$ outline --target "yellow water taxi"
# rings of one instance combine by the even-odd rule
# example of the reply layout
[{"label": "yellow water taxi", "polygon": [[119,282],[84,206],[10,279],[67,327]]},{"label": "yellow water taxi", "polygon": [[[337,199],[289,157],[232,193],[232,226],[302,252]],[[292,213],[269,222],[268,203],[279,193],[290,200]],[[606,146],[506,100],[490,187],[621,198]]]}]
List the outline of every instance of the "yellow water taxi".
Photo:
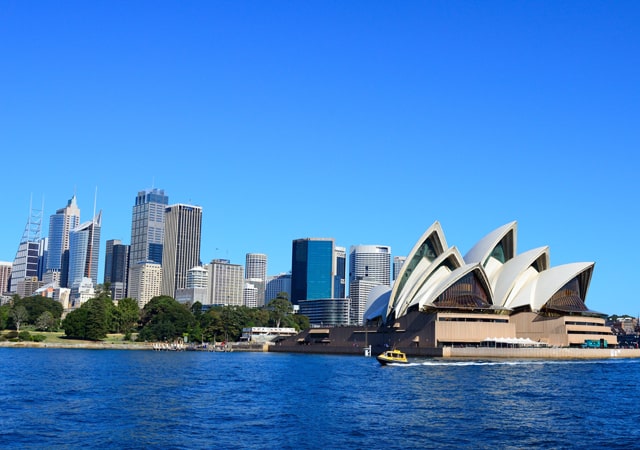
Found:
[{"label": "yellow water taxi", "polygon": [[376,357],[378,361],[381,365],[392,364],[404,364],[409,363],[405,353],[395,349],[391,350],[388,350],[380,354]]}]

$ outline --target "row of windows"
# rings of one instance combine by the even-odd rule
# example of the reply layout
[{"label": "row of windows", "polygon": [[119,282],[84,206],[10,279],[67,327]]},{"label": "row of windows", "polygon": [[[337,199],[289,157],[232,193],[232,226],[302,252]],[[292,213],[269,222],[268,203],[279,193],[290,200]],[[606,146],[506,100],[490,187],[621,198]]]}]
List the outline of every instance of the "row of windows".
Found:
[{"label": "row of windows", "polygon": [[498,323],[509,323],[508,319],[497,318],[493,319],[494,318],[480,318],[458,317],[439,317],[438,320],[444,322],[475,322]]},{"label": "row of windows", "polygon": [[568,334],[581,335],[605,335],[610,336],[612,332],[608,331],[596,331],[598,332],[592,331],[584,331],[574,330],[570,330],[566,333]]},{"label": "row of windows", "polygon": [[590,326],[603,326],[602,322],[586,322],[570,321],[566,321],[565,324],[568,325]]}]

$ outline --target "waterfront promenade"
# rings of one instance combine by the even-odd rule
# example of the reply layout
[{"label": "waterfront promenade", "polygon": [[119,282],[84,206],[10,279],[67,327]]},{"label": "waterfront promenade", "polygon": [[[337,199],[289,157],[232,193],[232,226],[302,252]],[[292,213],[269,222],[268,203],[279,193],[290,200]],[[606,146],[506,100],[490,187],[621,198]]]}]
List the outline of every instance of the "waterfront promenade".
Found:
[{"label": "waterfront promenade", "polygon": [[[594,349],[580,348],[505,348],[483,347],[444,347],[440,348],[401,349],[409,356],[416,358],[443,358],[484,359],[608,359],[640,358],[640,349],[616,348],[598,348]],[[358,356],[362,356],[366,353],[364,347],[350,346],[295,345],[274,344],[270,345],[239,343],[228,344],[227,352],[262,352],[312,354],[334,354]],[[0,347],[11,348],[48,348],[71,349],[108,350],[142,350],[159,351],[153,343],[137,342],[74,342],[70,343],[24,342],[18,342],[2,341]],[[372,349],[371,356],[380,353],[379,349]]]},{"label": "waterfront promenade", "polygon": [[[640,349],[614,348],[576,348],[554,347],[521,347],[517,348],[497,347],[453,347],[448,346],[436,348],[410,348],[396,347],[410,357],[419,358],[445,358],[492,359],[496,358],[513,359],[581,359],[640,358]],[[283,344],[269,346],[269,352],[292,353],[326,354],[365,355],[365,347],[349,345],[325,345],[319,344],[307,345]],[[372,346],[370,355],[375,356],[385,350],[379,346]]]}]

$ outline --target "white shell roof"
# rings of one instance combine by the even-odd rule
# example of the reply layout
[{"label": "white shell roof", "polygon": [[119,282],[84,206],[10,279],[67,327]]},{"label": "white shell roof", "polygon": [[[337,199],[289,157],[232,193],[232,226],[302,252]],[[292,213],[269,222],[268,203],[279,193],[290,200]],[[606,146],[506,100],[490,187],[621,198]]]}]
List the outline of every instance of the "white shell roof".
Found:
[{"label": "white shell roof", "polygon": [[514,257],[503,265],[492,281],[492,285],[494,296],[494,304],[502,306],[506,306],[507,299],[514,294],[513,290],[516,285],[519,278],[532,264],[542,256],[547,263],[542,269],[548,269],[549,265],[549,247],[545,246],[530,250]]},{"label": "white shell roof", "polygon": [[515,256],[516,244],[517,221],[513,221],[498,228],[488,234],[479,241],[476,244],[464,257],[465,263],[483,263],[491,254],[496,245],[512,230],[514,234],[513,244],[514,246],[513,253]]},{"label": "white shell roof", "polygon": [[[590,262],[579,262],[554,267],[542,272],[531,282],[526,285],[510,303],[509,307],[514,308],[522,306],[530,305],[532,310],[536,312],[540,310],[549,300],[554,294],[568,282],[582,273],[586,271],[592,271],[594,267],[594,263]],[[582,294],[586,298],[586,291]]]},{"label": "white shell roof", "polygon": [[[416,258],[421,258],[417,253],[425,242],[433,235],[441,244],[443,251],[447,249],[446,240],[440,224],[437,220],[430,226],[416,243],[408,255],[398,275],[394,284],[386,314],[387,316],[398,304],[399,294],[404,288],[404,282],[403,282],[406,272],[412,264],[412,261]],[[410,279],[413,275],[411,273]]]},{"label": "white shell roof", "polygon": [[396,307],[396,317],[399,317],[406,313],[407,309],[418,301],[419,298],[424,298],[430,287],[434,288],[434,277],[441,278],[444,272],[447,277],[452,271],[443,263],[448,260],[451,260],[456,268],[464,266],[464,261],[458,249],[454,246],[449,248],[430,263],[425,259],[418,264],[412,276],[407,282],[399,297]]},{"label": "white shell roof", "polygon": [[[489,302],[493,305],[511,309],[528,306],[535,312],[539,311],[559,289],[574,278],[579,277],[583,300],[586,295],[594,266],[592,262],[573,263],[550,268],[549,246],[540,247],[516,255],[517,221],[507,223],[483,237],[463,258],[456,247],[448,247],[440,223],[435,221],[416,243],[409,254],[392,287],[378,286],[370,293],[364,318],[369,321],[380,317],[385,320],[393,314],[397,317],[404,315],[410,307],[418,305],[419,309],[431,304],[450,287],[470,272],[475,272],[486,290]],[[507,237],[512,232],[512,239],[506,239],[505,257],[510,259],[503,263],[495,258],[489,258],[498,244]],[[434,241],[435,258],[430,261],[421,251],[427,239]],[[459,267],[452,271],[450,266]]]}]

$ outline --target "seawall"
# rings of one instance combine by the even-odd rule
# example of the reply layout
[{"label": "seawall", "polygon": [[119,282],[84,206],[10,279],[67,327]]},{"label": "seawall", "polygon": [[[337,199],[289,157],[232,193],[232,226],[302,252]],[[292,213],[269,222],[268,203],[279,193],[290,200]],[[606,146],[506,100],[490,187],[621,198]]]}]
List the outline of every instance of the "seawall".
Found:
[{"label": "seawall", "polygon": [[15,348],[53,348],[76,349],[92,349],[99,350],[110,349],[133,350],[153,350],[152,343],[110,343],[102,342],[62,343],[32,342],[18,342],[2,341],[0,343],[0,347]]},{"label": "seawall", "polygon": [[[640,358],[640,349],[613,348],[597,349],[569,348],[504,348],[482,347],[444,347],[442,348],[423,348],[399,349],[405,352],[410,357],[425,358],[440,357],[438,358],[483,359],[609,359]],[[231,346],[229,351],[294,353],[309,354],[329,354],[363,356],[365,348],[357,346],[292,345],[241,344]],[[107,343],[103,342],[89,343],[57,343],[35,342],[16,342],[2,341],[0,347],[15,348],[49,348],[111,350],[154,350],[152,343]],[[381,353],[380,349],[373,348],[371,357]]]},{"label": "seawall", "polygon": [[[406,353],[408,357],[427,358],[432,357],[449,358],[490,359],[494,358],[515,359],[598,359],[621,358],[640,358],[640,349],[609,348],[601,349],[566,348],[527,348],[460,347],[424,348],[404,348],[398,347],[398,349]],[[268,347],[268,352],[321,354],[364,355],[365,351],[363,347],[352,346],[308,345],[272,345]],[[373,347],[371,356],[375,356],[383,351],[383,349]]]},{"label": "seawall", "polygon": [[480,348],[467,347],[455,348],[447,347],[443,349],[443,357],[460,358],[508,358],[555,359],[598,359],[621,358],[640,358],[640,349],[608,348],[596,349],[574,348],[501,348],[479,347]]}]

